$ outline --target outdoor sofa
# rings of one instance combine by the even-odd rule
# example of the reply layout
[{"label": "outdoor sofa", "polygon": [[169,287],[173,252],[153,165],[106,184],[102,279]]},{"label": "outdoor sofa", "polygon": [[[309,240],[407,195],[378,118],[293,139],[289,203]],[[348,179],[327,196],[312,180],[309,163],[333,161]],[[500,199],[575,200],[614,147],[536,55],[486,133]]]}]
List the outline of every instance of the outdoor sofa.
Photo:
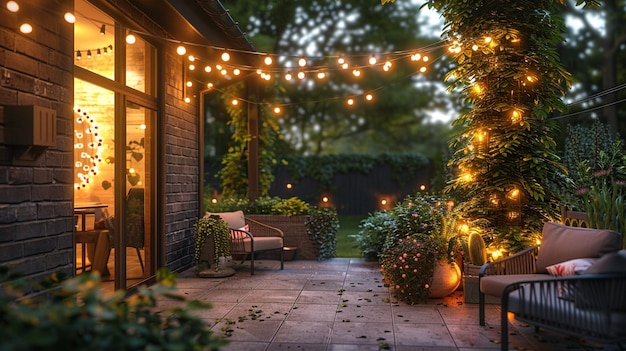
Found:
[{"label": "outdoor sofa", "polygon": [[626,250],[621,250],[621,235],[613,231],[572,227],[550,222],[544,224],[541,245],[533,247],[506,258],[482,266],[479,275],[479,324],[485,326],[485,295],[501,297],[501,350],[508,350],[508,313],[512,312],[517,320],[539,327],[543,327],[574,336],[605,343],[618,343],[626,341]]}]

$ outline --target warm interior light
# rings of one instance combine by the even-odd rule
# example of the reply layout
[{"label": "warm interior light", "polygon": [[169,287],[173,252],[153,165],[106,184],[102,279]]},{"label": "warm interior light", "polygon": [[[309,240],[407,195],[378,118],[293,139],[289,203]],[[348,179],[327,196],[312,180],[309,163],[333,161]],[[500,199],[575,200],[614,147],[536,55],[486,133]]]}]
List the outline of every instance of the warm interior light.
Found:
[{"label": "warm interior light", "polygon": [[187,87],[192,87],[193,85],[192,81],[187,81],[186,84]]},{"label": "warm interior light", "polygon": [[236,76],[240,75],[241,72],[240,69],[236,68],[233,70],[233,74]]},{"label": "warm interior light", "polygon": [[189,97],[185,97],[184,99],[185,103],[190,103],[191,99]]},{"label": "warm interior light", "polygon": [[190,64],[188,67],[190,71],[194,71],[196,67],[194,64]]}]

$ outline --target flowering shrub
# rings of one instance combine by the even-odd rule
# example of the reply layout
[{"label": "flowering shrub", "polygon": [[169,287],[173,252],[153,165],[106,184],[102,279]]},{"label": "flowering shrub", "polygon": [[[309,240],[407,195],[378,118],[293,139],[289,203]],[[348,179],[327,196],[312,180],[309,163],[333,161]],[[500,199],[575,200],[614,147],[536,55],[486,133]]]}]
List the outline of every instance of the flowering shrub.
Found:
[{"label": "flowering shrub", "polygon": [[409,196],[390,211],[396,223],[393,229],[387,236],[380,259],[383,274],[387,283],[395,289],[396,297],[401,300],[411,304],[423,302],[428,298],[435,264],[439,260],[449,258],[448,243],[450,239],[446,236],[447,232],[443,230],[446,215],[450,209],[447,199],[438,196],[418,194],[414,196]]},{"label": "flowering shrub", "polygon": [[388,284],[393,288],[397,298],[407,303],[412,304],[421,303],[426,301],[429,295],[429,290],[432,280],[434,268],[439,252],[439,247],[437,241],[433,236],[417,234],[403,238],[397,239],[394,245],[385,251],[382,265],[383,273]]}]

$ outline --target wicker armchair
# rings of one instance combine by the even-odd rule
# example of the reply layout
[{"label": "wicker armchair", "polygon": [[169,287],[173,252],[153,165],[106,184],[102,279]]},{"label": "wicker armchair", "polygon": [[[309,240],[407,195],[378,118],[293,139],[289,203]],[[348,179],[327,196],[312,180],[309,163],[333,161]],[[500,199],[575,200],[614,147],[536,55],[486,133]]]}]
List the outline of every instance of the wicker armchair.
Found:
[{"label": "wicker armchair", "polygon": [[[513,312],[517,320],[534,325],[538,328],[543,327],[579,338],[583,338],[604,343],[617,343],[626,341],[626,273],[609,273],[607,274],[586,274],[575,276],[524,281],[510,284],[505,288],[502,299],[501,314],[501,350],[508,350],[508,325],[507,312]],[[563,295],[564,287],[571,290],[569,297]]]},{"label": "wicker armchair", "polygon": [[229,225],[231,236],[231,255],[240,255],[244,258],[249,255],[251,263],[251,275],[254,275],[254,266],[255,252],[270,250],[278,250],[280,255],[281,270],[284,269],[284,259],[283,255],[284,245],[284,234],[282,230],[246,217],[242,211],[236,211],[232,212],[210,213],[213,215],[218,215]]},{"label": "wicker armchair", "polygon": [[[605,342],[612,342],[626,336],[626,264],[626,250],[619,251],[621,247],[621,235],[614,231],[572,227],[550,222],[544,223],[542,245],[529,248],[512,256],[483,265],[479,273],[479,324],[485,326],[485,294],[501,298],[502,350],[508,349],[508,325],[507,312],[513,312],[516,318],[537,326],[547,327],[559,331]],[[566,277],[550,275],[547,271],[572,264],[571,260],[587,259],[593,261],[583,274]],[[588,325],[599,322],[603,318],[604,334],[599,333],[597,327]],[[570,294],[565,296],[563,290],[568,290]],[[584,333],[579,329],[586,329]]]}]

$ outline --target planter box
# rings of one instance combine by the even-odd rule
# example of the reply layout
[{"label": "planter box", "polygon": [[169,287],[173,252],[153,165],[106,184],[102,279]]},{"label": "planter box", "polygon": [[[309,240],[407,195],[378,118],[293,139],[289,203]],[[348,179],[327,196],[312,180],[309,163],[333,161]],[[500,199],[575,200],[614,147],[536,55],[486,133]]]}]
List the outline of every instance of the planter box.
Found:
[{"label": "planter box", "polygon": [[[253,219],[265,224],[281,229],[284,234],[284,246],[287,247],[297,248],[297,258],[304,260],[318,260],[318,250],[310,240],[306,231],[305,223],[308,218],[306,215],[295,216],[273,215],[261,215],[247,214],[246,217]],[[254,228],[252,222],[250,225],[252,234],[254,234]],[[285,258],[287,258],[287,252],[285,252]],[[270,252],[262,254],[271,254]]]},{"label": "planter box", "polygon": [[[478,276],[481,266],[474,265],[470,264],[465,264],[464,267],[463,282],[462,280],[463,285],[464,303],[479,303],[479,281]],[[486,303],[495,304],[500,304],[500,298],[492,296],[486,295],[485,300]]]}]

